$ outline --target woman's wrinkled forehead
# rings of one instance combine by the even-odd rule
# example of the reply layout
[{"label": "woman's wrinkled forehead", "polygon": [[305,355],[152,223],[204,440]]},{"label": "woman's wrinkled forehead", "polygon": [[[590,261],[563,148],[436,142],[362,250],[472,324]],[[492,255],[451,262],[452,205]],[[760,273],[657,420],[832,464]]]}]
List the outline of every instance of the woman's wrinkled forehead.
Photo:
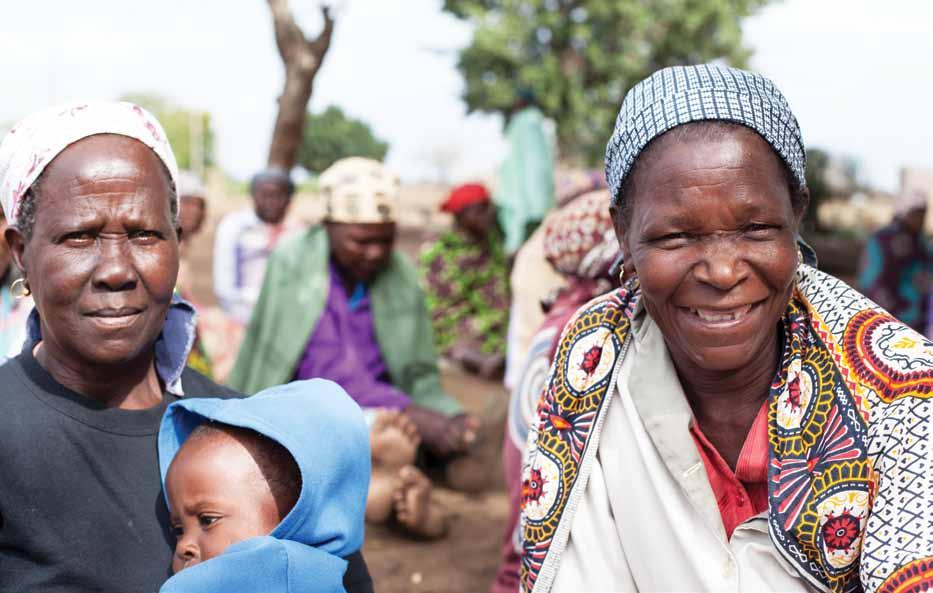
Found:
[{"label": "woman's wrinkled forehead", "polygon": [[112,134],[99,134],[84,138],[68,146],[49,163],[33,185],[34,190],[38,185],[46,186],[52,184],[77,185],[96,182],[98,183],[115,182],[139,176],[141,172],[157,172],[164,178],[168,190],[173,192],[173,177],[156,153],[144,144],[133,138]]},{"label": "woman's wrinkled forehead", "polygon": [[94,135],[111,134],[132,138],[149,147],[161,161],[167,171],[173,189],[177,187],[178,169],[167,136],[159,123],[152,115],[136,105],[124,102],[93,102],[57,106],[34,113],[16,124],[6,135],[0,145],[0,203],[9,222],[15,225],[21,203],[25,194],[57,156],[74,143]]},{"label": "woman's wrinkled forehead", "polygon": [[[106,210],[115,215],[115,207],[133,219],[166,215],[174,221],[173,203],[176,199],[170,174],[158,156],[148,147],[134,139],[117,135],[105,134],[88,137],[72,144],[53,159],[33,185],[18,214],[18,228],[30,238],[42,211],[47,212],[40,217],[71,225],[78,220],[98,220]],[[118,201],[103,199],[121,197]]]},{"label": "woman's wrinkled forehead", "polygon": [[800,188],[805,187],[805,150],[799,125],[785,98],[772,82],[759,74],[716,65],[705,64],[694,66],[679,66],[660,70],[633,87],[625,97],[612,136],[607,144],[606,161],[606,174],[613,206],[620,207],[625,198],[622,189],[638,158],[653,141],[670,130],[692,122],[733,122],[751,129],[769,143],[791,172]]}]

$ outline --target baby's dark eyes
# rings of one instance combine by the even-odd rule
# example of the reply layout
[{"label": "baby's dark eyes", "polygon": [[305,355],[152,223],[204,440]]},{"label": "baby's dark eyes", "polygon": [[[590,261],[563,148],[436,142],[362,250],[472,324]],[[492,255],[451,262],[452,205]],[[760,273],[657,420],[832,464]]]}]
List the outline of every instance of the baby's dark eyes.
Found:
[{"label": "baby's dark eyes", "polygon": [[172,533],[174,537],[179,538],[184,535],[184,528],[180,525],[175,524],[170,527]]},{"label": "baby's dark eyes", "polygon": [[216,522],[219,518],[218,516],[210,515],[199,515],[198,518],[199,525],[203,528],[209,527]]}]

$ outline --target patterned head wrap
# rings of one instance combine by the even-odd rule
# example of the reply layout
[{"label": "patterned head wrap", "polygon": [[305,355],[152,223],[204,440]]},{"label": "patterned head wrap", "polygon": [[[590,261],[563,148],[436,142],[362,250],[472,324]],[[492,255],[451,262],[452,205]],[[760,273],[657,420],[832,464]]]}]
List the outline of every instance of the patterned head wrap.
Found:
[{"label": "patterned head wrap", "polygon": [[167,168],[174,188],[178,188],[178,171],[176,161],[165,132],[155,117],[137,105],[125,102],[94,102],[90,103],[77,103],[49,108],[29,115],[14,126],[0,142],[0,204],[10,224],[15,226],[19,207],[24,195],[55,157],[72,144],[87,137],[100,134],[116,134],[136,139],[152,149]]},{"label": "patterned head wrap", "polygon": [[544,224],[544,255],[555,270],[564,275],[585,279],[597,279],[606,277],[619,251],[619,247],[607,204],[607,190],[601,189],[581,196],[559,210],[548,216]]},{"label": "patterned head wrap", "polygon": [[556,185],[555,195],[557,207],[562,207],[581,195],[606,187],[606,182],[603,172],[596,169],[573,169],[565,172],[558,177]]},{"label": "patterned head wrap", "polygon": [[376,223],[395,222],[397,218],[400,183],[398,177],[378,161],[359,157],[350,157],[338,161],[322,173],[319,179],[319,184],[326,203],[325,219],[330,222],[347,223]]},{"label": "patterned head wrap", "polygon": [[751,128],[768,142],[788,166],[801,187],[805,186],[805,149],[799,125],[785,98],[772,82],[759,74],[722,66],[705,64],[693,66],[679,66],[662,69],[635,85],[625,97],[606,151],[606,175],[613,204],[617,206],[622,202],[621,189],[638,156],[654,138],[673,128],[690,122],[715,120],[735,122]]}]

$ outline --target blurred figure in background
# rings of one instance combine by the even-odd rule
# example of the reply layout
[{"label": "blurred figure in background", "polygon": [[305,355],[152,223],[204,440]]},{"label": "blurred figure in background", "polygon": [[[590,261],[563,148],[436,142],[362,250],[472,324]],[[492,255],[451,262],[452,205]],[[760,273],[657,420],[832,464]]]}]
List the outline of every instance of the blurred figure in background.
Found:
[{"label": "blurred figure in background", "polygon": [[178,223],[182,230],[180,263],[176,287],[180,295],[194,306],[197,312],[197,325],[194,343],[187,361],[188,366],[220,383],[224,383],[232,368],[244,330],[243,324],[226,313],[220,307],[206,305],[195,298],[195,279],[192,270],[196,265],[191,260],[194,253],[191,246],[194,239],[200,233],[207,216],[207,191],[200,177],[190,171],[182,170],[179,174],[179,208]]},{"label": "blurred figure in background", "polygon": [[179,223],[185,236],[192,237],[200,231],[206,216],[206,191],[203,183],[199,176],[187,170],[181,170],[179,174],[179,197],[180,201],[179,212]]},{"label": "blurred figure in background", "polygon": [[295,189],[294,184],[286,172],[276,168],[269,168],[255,175],[250,182],[250,193],[254,202],[253,207],[228,214],[218,224],[214,247],[214,290],[222,308],[226,313],[244,325],[248,322],[254,305],[259,295],[269,255],[281,238],[298,228],[285,222],[285,217]]},{"label": "blurred figure in background", "polygon": [[[553,269],[545,257],[544,228],[547,224],[542,224],[532,234],[515,256],[510,278],[511,302],[508,322],[505,385],[509,390],[514,389],[521,373],[532,339],[546,316],[541,307],[541,300],[566,284],[566,278]],[[604,172],[595,170],[570,170],[559,175],[557,186],[557,207],[561,208],[577,198],[597,189],[606,187]],[[555,211],[548,216],[559,216]]]},{"label": "blurred figure in background", "polygon": [[508,266],[501,235],[487,188],[480,184],[471,183],[455,187],[441,206],[441,210],[454,216],[454,226],[423,247],[420,254],[420,271],[427,290],[427,303],[432,320],[438,349],[441,354],[486,378],[491,378],[502,373],[505,357],[505,338],[508,314]]},{"label": "blurred figure in background", "polygon": [[[191,264],[188,260],[191,240],[201,229],[206,213],[206,190],[199,176],[188,170],[179,170],[178,175],[178,197],[179,201],[178,224],[182,231],[181,235],[179,269],[176,284],[176,290],[181,297],[194,304],[194,300],[191,288]],[[188,366],[213,379],[212,363],[202,339],[204,330],[203,325],[202,307],[195,305],[196,309],[199,313],[194,343],[187,359]]]},{"label": "blurred figure in background", "polygon": [[190,264],[187,257],[192,239],[199,233],[206,216],[206,191],[203,183],[199,176],[190,171],[180,169],[178,185],[179,204],[178,223],[182,231],[182,239],[181,248],[182,254],[177,284],[186,299],[190,300],[188,296],[190,292]]},{"label": "blurred figure in background", "polygon": [[509,502],[509,511],[498,570],[490,593],[517,593],[519,585],[520,548],[517,530],[523,489],[536,487],[521,481],[522,454],[530,425],[537,421],[537,406],[562,329],[574,312],[586,302],[618,285],[618,278],[612,278],[610,273],[619,251],[607,204],[609,200],[608,190],[601,189],[586,193],[550,215],[541,227],[545,258],[554,271],[562,276],[566,284],[538,301],[544,313],[543,321],[532,339],[519,380],[511,393],[502,456]]},{"label": "blurred figure in background", "polygon": [[509,150],[500,170],[494,200],[498,210],[498,215],[505,237],[505,250],[510,255],[514,255],[528,237],[541,222],[554,203],[554,164],[553,143],[546,127],[546,119],[537,106],[534,93],[527,88],[519,91],[505,132]]},{"label": "blurred figure in background", "polygon": [[869,239],[862,256],[858,281],[859,288],[865,295],[905,324],[920,332],[926,332],[930,286],[931,258],[928,244],[923,234],[924,221],[927,213],[928,201],[926,194],[920,191],[912,191],[899,198],[895,215],[891,223],[874,233]]},{"label": "blurred figure in background", "polygon": [[321,175],[319,182],[326,205],[325,224],[311,228],[281,244],[272,255],[262,289],[229,382],[248,394],[295,379],[321,377],[337,382],[363,409],[370,423],[373,470],[366,516],[371,522],[396,522],[408,532],[424,537],[439,537],[446,531],[446,513],[432,502],[430,480],[415,466],[416,454],[423,453],[425,466],[441,467],[449,477],[456,461],[471,459],[467,454],[476,440],[480,420],[463,412],[460,404],[442,389],[431,324],[416,269],[394,246],[398,208],[399,179],[376,160],[353,157],[340,160]]},{"label": "blurred figure in background", "polygon": [[[26,321],[33,307],[33,300],[28,290],[21,279],[21,274],[16,266],[12,265],[12,256],[8,243],[4,240],[0,240],[0,362],[19,354],[27,335]],[[8,224],[4,215],[0,212],[0,236],[5,232]]]}]

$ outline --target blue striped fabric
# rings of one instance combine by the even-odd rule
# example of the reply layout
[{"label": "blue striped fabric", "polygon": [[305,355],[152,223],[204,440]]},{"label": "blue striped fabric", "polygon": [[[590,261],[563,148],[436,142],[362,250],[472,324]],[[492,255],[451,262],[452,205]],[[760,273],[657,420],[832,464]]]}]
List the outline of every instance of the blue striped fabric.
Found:
[{"label": "blue striped fabric", "polygon": [[756,73],[712,64],[677,66],[659,70],[630,89],[623,102],[606,150],[606,176],[614,206],[621,203],[621,188],[637,157],[653,139],[673,128],[690,122],[708,120],[730,121],[748,126],[764,138],[788,165],[801,186],[805,185],[805,149],[799,125],[786,99],[770,80]]}]

